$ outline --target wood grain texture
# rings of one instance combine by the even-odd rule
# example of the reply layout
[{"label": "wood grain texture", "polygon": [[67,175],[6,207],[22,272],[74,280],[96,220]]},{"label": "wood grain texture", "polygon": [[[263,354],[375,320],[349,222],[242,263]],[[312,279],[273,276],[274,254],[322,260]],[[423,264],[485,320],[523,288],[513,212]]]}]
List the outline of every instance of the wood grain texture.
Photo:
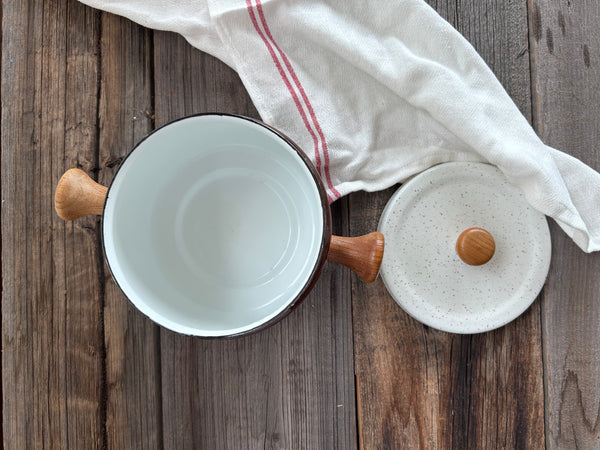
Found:
[{"label": "wood grain texture", "polygon": [[[542,308],[546,398],[547,448],[599,448],[600,444],[600,336],[598,332],[600,314],[600,254],[585,254],[552,222],[553,256]],[[600,18],[600,7],[596,1],[573,2],[529,1],[531,59],[533,78],[534,123],[537,131],[546,144],[562,150],[582,160],[596,170],[600,170],[600,154],[598,143],[600,136],[600,43],[598,25]]]},{"label": "wood grain texture", "polygon": [[[366,286],[353,278],[355,352],[360,440],[364,448],[539,448],[544,446],[544,416],[541,338],[539,301],[514,322],[498,330],[483,334],[467,336],[453,335],[428,328],[405,314],[388,295],[381,280]],[[530,87],[526,4],[491,0],[483,2],[473,0],[460,2],[429,2],[473,44],[498,77],[524,114],[530,118]],[[375,194],[356,193],[350,196],[350,234],[364,233],[376,226],[385,203],[395,189]]]},{"label": "wood grain texture", "polygon": [[[104,270],[104,334],[106,345],[106,368],[107,410],[106,424],[108,448],[125,449],[160,448],[162,444],[162,425],[159,328],[129,303],[115,283],[106,264]],[[99,116],[99,179],[105,186],[110,183],[122,159],[153,127],[153,55],[152,32],[127,20],[104,12],[101,24],[101,78]]]},{"label": "wood grain texture", "polygon": [[93,175],[97,142],[96,130],[99,18],[98,14],[74,1],[3,1],[2,14],[2,137],[1,172],[2,194],[2,359],[3,439],[5,448],[102,448],[105,444],[104,421],[102,306],[100,283],[100,253],[95,229],[97,217],[82,219],[76,223],[64,223],[53,210],[54,188],[67,167],[79,167]]},{"label": "wood grain texture", "polygon": [[[352,338],[349,281],[347,270],[327,264],[318,282],[310,295],[283,321],[255,335],[223,341],[186,337],[161,329],[161,352],[164,440],[166,448],[252,448],[334,448],[351,449],[356,447],[356,428],[352,354]],[[193,113],[212,111],[236,113],[258,117],[236,74],[220,62],[189,47],[182,38],[158,31],[155,35],[155,97],[157,125]],[[336,205],[334,231],[346,234],[347,224],[344,201]]]}]

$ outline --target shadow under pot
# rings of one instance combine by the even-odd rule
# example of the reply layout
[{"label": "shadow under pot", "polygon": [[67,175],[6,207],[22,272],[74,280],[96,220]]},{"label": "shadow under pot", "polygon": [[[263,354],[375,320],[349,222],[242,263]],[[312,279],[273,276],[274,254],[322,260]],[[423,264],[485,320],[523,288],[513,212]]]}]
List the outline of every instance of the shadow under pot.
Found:
[{"label": "shadow under pot", "polygon": [[230,337],[258,331],[280,320],[305,297],[315,282],[326,259],[346,265],[369,283],[377,277],[384,250],[384,236],[378,232],[352,238],[332,236],[330,210],[325,189],[311,161],[293,142],[272,127],[245,117],[220,114],[203,114],[180,119],[157,129],[135,147],[122,162],[109,188],[99,185],[78,168],[67,171],[58,183],[55,198],[56,212],[67,221],[86,215],[101,215],[104,253],[114,279],[128,299],[143,313],[158,324],[179,333],[205,337]]}]

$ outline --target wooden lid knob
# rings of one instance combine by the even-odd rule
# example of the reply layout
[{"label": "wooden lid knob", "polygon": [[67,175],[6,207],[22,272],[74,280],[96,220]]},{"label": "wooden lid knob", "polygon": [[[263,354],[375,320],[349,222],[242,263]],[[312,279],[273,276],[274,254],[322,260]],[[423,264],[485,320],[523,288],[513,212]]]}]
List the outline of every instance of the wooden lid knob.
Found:
[{"label": "wooden lid knob", "polygon": [[487,231],[481,228],[474,227],[463,231],[458,238],[456,244],[456,250],[459,257],[466,263],[470,265],[482,265],[486,263],[493,257],[495,250],[495,242],[491,234]]}]

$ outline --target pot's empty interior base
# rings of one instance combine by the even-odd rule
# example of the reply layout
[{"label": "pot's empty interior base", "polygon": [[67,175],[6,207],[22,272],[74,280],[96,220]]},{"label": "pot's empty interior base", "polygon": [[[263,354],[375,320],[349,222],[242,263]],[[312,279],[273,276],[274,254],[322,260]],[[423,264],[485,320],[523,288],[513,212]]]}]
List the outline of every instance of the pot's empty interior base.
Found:
[{"label": "pot's empty interior base", "polygon": [[165,229],[174,228],[175,246],[158,250],[161,256],[171,251],[176,251],[191,271],[202,275],[221,286],[247,288],[254,288],[270,281],[290,263],[299,240],[298,212],[284,189],[265,172],[240,168],[230,169],[218,169],[197,180],[192,177],[190,189],[184,193],[173,216],[166,216],[158,209],[156,233],[161,236]]},{"label": "pot's empty interior base", "polygon": [[318,190],[310,172],[294,149],[268,129],[244,119],[224,116],[197,116],[180,121],[158,131],[140,145],[126,160],[111,186],[104,214],[105,249],[113,275],[131,301],[155,321],[176,331],[203,336],[220,336],[248,331],[270,320],[288,307],[308,283],[319,259],[323,236],[323,212]]}]

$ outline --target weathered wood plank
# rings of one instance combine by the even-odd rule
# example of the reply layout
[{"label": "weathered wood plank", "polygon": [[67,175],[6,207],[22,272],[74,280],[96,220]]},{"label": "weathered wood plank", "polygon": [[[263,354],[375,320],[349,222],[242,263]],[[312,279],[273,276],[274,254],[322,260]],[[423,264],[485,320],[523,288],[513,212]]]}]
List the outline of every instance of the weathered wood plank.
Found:
[{"label": "weathered wood plank", "polygon": [[[367,448],[540,448],[544,445],[543,399],[541,353],[540,307],[538,301],[522,316],[502,329],[480,335],[460,336],[436,331],[420,324],[403,312],[389,296],[380,280],[370,286],[353,279],[353,294],[355,342],[355,359],[361,443]],[[468,38],[491,67],[524,114],[530,117],[529,70],[527,54],[527,13],[525,4],[491,0],[481,2],[473,0],[466,2],[430,1],[432,5]],[[350,229],[353,236],[376,228],[383,207],[395,188],[375,194],[355,193],[350,198]]]},{"label": "weathered wood plank", "polygon": [[5,448],[39,448],[44,447],[99,448],[105,445],[104,429],[102,305],[99,272],[100,256],[94,217],[67,224],[58,218],[53,210],[54,187],[65,168],[77,166],[93,174],[96,158],[97,76],[98,14],[74,1],[7,1],[3,3],[1,166],[2,200],[2,347],[3,435]]},{"label": "weathered wood plank", "polygon": [[[598,448],[600,441],[600,336],[598,329],[600,319],[600,254],[584,255],[556,225],[552,224],[553,256],[547,286],[542,305],[543,342],[545,370],[547,441],[548,448]],[[597,2],[554,2],[545,1],[529,2],[531,59],[534,88],[533,92],[534,122],[537,132],[547,144],[560,149],[584,161],[596,170],[600,170],[600,152],[598,146],[600,135],[600,37],[598,28],[600,9]]]},{"label": "weathered wood plank", "polygon": [[[105,286],[104,333],[106,348],[107,421],[106,426],[108,448],[123,449],[159,448],[162,444],[162,425],[159,328],[133,307],[123,295],[110,275],[109,269],[105,266]],[[127,20],[104,12],[102,16],[101,57],[101,83],[99,113],[99,181],[106,185],[110,183],[123,156],[153,128],[153,61],[152,32]]]},{"label": "weathered wood plank", "polygon": [[[289,316],[280,323],[255,335],[228,341],[211,341],[180,336],[166,330],[161,330],[164,438],[166,448],[355,448],[356,442],[349,277],[344,269],[327,266],[311,295]],[[165,33],[155,33],[156,117],[158,124],[195,112],[212,111],[239,113],[256,117],[256,113],[236,74],[216,60],[189,47],[181,38]],[[335,207],[335,231],[346,231],[345,206],[343,201]]]}]

